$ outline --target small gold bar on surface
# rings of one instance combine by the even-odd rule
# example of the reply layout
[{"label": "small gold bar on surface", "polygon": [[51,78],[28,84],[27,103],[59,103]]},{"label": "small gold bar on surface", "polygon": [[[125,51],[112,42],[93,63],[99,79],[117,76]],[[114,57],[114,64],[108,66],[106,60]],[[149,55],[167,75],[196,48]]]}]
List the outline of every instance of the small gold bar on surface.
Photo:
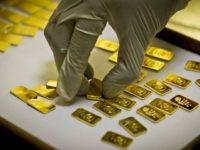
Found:
[{"label": "small gold bar on surface", "polygon": [[93,109],[94,108],[102,113],[108,117],[111,118],[115,116],[121,112],[121,110],[115,106],[112,105],[104,101],[105,102],[101,101],[99,101],[93,105]]},{"label": "small gold bar on surface", "polygon": [[130,85],[123,91],[126,92],[140,99],[144,100],[145,99],[152,94],[152,92],[136,84],[132,84]]},{"label": "small gold bar on surface", "polygon": [[9,10],[7,10],[3,9],[0,13],[0,17],[1,17],[10,21],[14,23],[18,23],[22,21],[22,20],[26,18],[27,17],[23,15],[13,11]]},{"label": "small gold bar on surface", "polygon": [[119,124],[129,133],[133,136],[138,136],[147,132],[147,128],[143,125],[137,120],[133,117],[129,117],[119,120]]},{"label": "small gold bar on surface", "polygon": [[171,99],[170,100],[172,103],[177,105],[181,108],[187,111],[191,111],[190,112],[197,108],[199,105],[200,104],[188,98],[181,95],[177,95],[175,96]]},{"label": "small gold bar on surface", "polygon": [[45,114],[48,113],[56,108],[57,107],[53,104],[49,102],[48,101],[41,98],[36,98],[38,99],[31,99],[27,101],[27,104],[34,108],[40,112]]},{"label": "small gold bar on surface", "polygon": [[156,47],[151,46],[147,48],[146,53],[147,55],[153,57],[168,61],[172,59],[174,55],[174,52],[168,51],[168,50]]},{"label": "small gold bar on surface", "polygon": [[53,12],[51,11],[50,11],[43,9],[41,9],[37,11],[32,15],[36,15],[35,16],[43,18],[48,20],[51,16]]},{"label": "small gold bar on surface", "polygon": [[71,114],[73,115],[72,116],[76,118],[78,120],[82,122],[88,124],[86,125],[95,126],[101,119],[101,117],[83,108],[79,108]]},{"label": "small gold bar on surface", "polygon": [[0,52],[4,52],[8,49],[10,48],[10,44],[4,41],[0,41]]},{"label": "small gold bar on surface", "polygon": [[200,62],[191,60],[188,60],[185,65],[185,69],[188,70],[193,71],[200,72]]},{"label": "small gold bar on surface", "polygon": [[166,117],[164,113],[158,109],[157,109],[154,107],[150,105],[145,105],[143,106],[138,109],[137,108],[137,113],[141,115],[147,119],[154,123],[157,123],[161,121]]},{"label": "small gold bar on surface", "polygon": [[50,0],[41,0],[43,1],[39,0],[26,0],[26,1],[39,6],[44,7],[50,4],[51,4],[52,1]]},{"label": "small gold bar on surface", "polygon": [[141,71],[139,76],[136,82],[138,83],[139,82],[143,80],[147,75],[147,73],[143,71]]},{"label": "small gold bar on surface", "polygon": [[18,86],[13,88],[10,90],[10,93],[14,95],[24,102],[27,103],[28,100],[37,98],[38,94],[35,92],[26,88],[27,87],[22,86]]},{"label": "small gold bar on surface", "polygon": [[101,96],[102,98],[102,82],[98,79],[94,78],[93,77],[90,81],[89,89],[88,90],[86,96],[87,99],[92,100],[100,101],[102,100]]},{"label": "small gold bar on surface", "polygon": [[149,88],[153,91],[159,94],[160,95],[164,95],[172,91],[172,88],[168,86],[159,80],[157,79],[153,79],[145,83],[145,86]]},{"label": "small gold bar on surface", "polygon": [[126,110],[130,110],[136,105],[136,101],[134,101],[124,96],[120,95],[119,96],[112,98],[106,99],[105,98],[106,102],[111,103],[111,104],[117,106],[115,107],[119,107]]},{"label": "small gold bar on surface", "polygon": [[21,10],[30,14],[32,14],[38,10],[42,8],[38,6],[25,1],[22,1],[12,6],[14,7]]},{"label": "small gold bar on surface", "polygon": [[0,35],[0,40],[6,41],[6,42],[16,46],[18,45],[23,41],[24,37],[22,36],[10,33],[3,33],[1,34]]},{"label": "small gold bar on surface", "polygon": [[33,26],[38,28],[43,29],[45,28],[48,22],[48,20],[35,16],[32,16],[28,17],[21,22],[27,25]]},{"label": "small gold bar on surface", "polygon": [[115,132],[111,131],[107,131],[103,136],[101,139],[102,141],[113,146],[115,146],[119,148],[124,150],[129,148],[129,146],[133,143],[133,139],[130,138]]},{"label": "small gold bar on surface", "polygon": [[150,102],[150,106],[151,105],[157,108],[165,113],[170,115],[174,113],[178,108],[178,107],[179,106],[175,105],[174,104],[159,98],[155,98],[154,100]]},{"label": "small gold bar on surface", "polygon": [[117,63],[118,56],[118,52],[119,51],[115,52],[110,56],[109,56],[108,60],[112,62]]},{"label": "small gold bar on surface", "polygon": [[57,86],[57,81],[55,80],[48,80],[46,84],[46,87],[49,88],[56,88]]},{"label": "small gold bar on surface", "polygon": [[27,36],[35,36],[36,32],[37,34],[38,28],[30,26],[18,24],[17,24],[11,27],[9,32],[11,33]]},{"label": "small gold bar on surface", "polygon": [[181,88],[186,88],[191,84],[191,80],[187,79],[177,75],[173,74],[169,74],[162,80],[165,82],[174,86]]},{"label": "small gold bar on surface", "polygon": [[142,66],[142,67],[150,69],[157,71],[161,70],[165,65],[165,62],[158,60],[145,56],[144,59]]},{"label": "small gold bar on surface", "polygon": [[51,99],[55,98],[58,94],[56,93],[56,89],[52,89],[51,87],[51,89],[47,89],[46,86],[47,85],[38,84],[31,88],[31,90],[32,90],[39,94],[41,96],[46,98]]},{"label": "small gold bar on surface", "polygon": [[200,79],[198,79],[194,82],[199,86],[200,86]]},{"label": "small gold bar on surface", "polygon": [[95,45],[95,47],[103,49],[108,51],[113,52],[117,51],[119,48],[119,44],[117,42],[113,42],[105,39],[98,39]]},{"label": "small gold bar on surface", "polygon": [[57,8],[59,3],[57,2],[55,2],[51,1],[51,3],[47,5],[46,6],[45,8],[49,10],[53,11]]}]

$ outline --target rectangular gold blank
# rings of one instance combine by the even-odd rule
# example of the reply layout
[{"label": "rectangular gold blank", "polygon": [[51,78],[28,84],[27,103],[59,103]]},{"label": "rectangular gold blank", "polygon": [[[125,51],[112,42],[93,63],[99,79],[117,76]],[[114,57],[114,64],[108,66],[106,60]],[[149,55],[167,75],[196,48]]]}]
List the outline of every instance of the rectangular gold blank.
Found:
[{"label": "rectangular gold blank", "polygon": [[122,111],[120,109],[106,102],[99,101],[93,105],[93,109],[94,108],[102,113],[108,117],[112,118],[113,117],[120,113]]},{"label": "rectangular gold blank", "polygon": [[101,139],[102,141],[113,146],[115,146],[121,149],[128,149],[128,147],[132,144],[133,140],[130,138],[125,136],[112,131],[107,131],[103,136]]},{"label": "rectangular gold blank", "polygon": [[177,75],[173,74],[169,74],[162,80],[167,83],[175,86],[180,88],[184,88],[188,87],[191,83],[191,80],[187,79]]},{"label": "rectangular gold blank", "polygon": [[174,52],[172,52],[168,50],[156,47],[151,46],[147,48],[146,53],[147,55],[153,57],[168,61],[172,59],[174,55]]},{"label": "rectangular gold blank", "polygon": [[9,50],[10,44],[4,41],[0,41],[0,52],[5,52],[8,48]]},{"label": "rectangular gold blank", "polygon": [[98,39],[95,45],[97,48],[102,48],[100,49],[106,50],[112,52],[114,52],[118,50],[119,48],[119,43],[110,41],[105,39]]},{"label": "rectangular gold blank", "polygon": [[150,96],[152,92],[136,84],[132,84],[130,85],[123,91],[126,92],[140,99],[144,100],[145,99],[149,96]]},{"label": "rectangular gold blank", "polygon": [[18,23],[22,21],[22,20],[26,18],[27,17],[23,15],[13,11],[7,10],[4,9],[0,14],[0,18],[1,17],[10,21],[14,23]]},{"label": "rectangular gold blank", "polygon": [[175,105],[174,104],[159,98],[155,98],[154,100],[150,102],[150,106],[151,105],[157,108],[163,112],[167,114],[171,114],[170,115],[174,113],[178,108],[178,107],[179,106]]},{"label": "rectangular gold blank", "polygon": [[23,41],[24,37],[22,36],[10,33],[4,33],[0,34],[0,40],[5,41],[8,43],[12,44],[13,45],[18,45]]},{"label": "rectangular gold blank", "polygon": [[57,81],[55,80],[48,80],[46,84],[46,87],[49,88],[56,88],[57,86]]},{"label": "rectangular gold blank", "polygon": [[22,2],[17,3],[14,5],[12,6],[14,7],[28,13],[32,14],[41,8],[41,7],[38,6],[25,1],[20,1]]},{"label": "rectangular gold blank", "polygon": [[154,123],[157,123],[161,121],[165,118],[165,114],[161,111],[150,105],[145,105],[141,107],[138,109],[137,108],[137,113],[141,115],[147,119]]},{"label": "rectangular gold blank", "polygon": [[153,79],[145,83],[145,86],[149,88],[153,91],[159,94],[160,95],[164,95],[172,91],[172,88],[168,86],[159,80],[157,79]]},{"label": "rectangular gold blank", "polygon": [[185,69],[188,70],[193,71],[200,72],[200,62],[192,60],[188,60],[186,64],[185,65]]},{"label": "rectangular gold blank", "polygon": [[57,2],[55,2],[51,1],[51,3],[47,5],[46,6],[45,8],[49,10],[50,10],[54,11],[57,7],[59,3]]},{"label": "rectangular gold blank", "polygon": [[147,132],[147,128],[143,125],[137,120],[133,117],[129,117],[119,120],[119,124],[129,133],[133,136],[138,136]]},{"label": "rectangular gold blank", "polygon": [[28,100],[37,98],[37,93],[33,92],[35,91],[30,90],[23,86],[19,86],[12,88],[10,91],[10,93],[14,95],[24,102],[27,103]]},{"label": "rectangular gold blank", "polygon": [[45,114],[55,109],[57,107],[55,105],[41,98],[36,98],[38,99],[31,99],[27,101],[27,104],[31,106],[40,112]]},{"label": "rectangular gold blank", "polygon": [[170,100],[172,103],[177,105],[181,108],[187,111],[191,111],[190,112],[197,108],[199,105],[200,104],[188,98],[181,95],[177,95],[175,96],[171,99]]},{"label": "rectangular gold blank", "polygon": [[93,78],[90,80],[90,83],[89,88],[86,95],[87,99],[91,100],[95,100],[99,101],[100,100],[101,102],[102,92],[102,83],[99,79]]},{"label": "rectangular gold blank", "polygon": [[32,16],[28,17],[21,22],[27,25],[33,26],[38,28],[43,29],[45,28],[48,22],[48,20],[40,18],[40,17],[35,16]]},{"label": "rectangular gold blank", "polygon": [[36,32],[37,34],[38,28],[30,26],[18,24],[17,24],[11,27],[9,32],[16,34],[27,36],[35,36]]},{"label": "rectangular gold blank", "polygon": [[46,98],[51,99],[55,98],[58,94],[56,93],[56,89],[51,88],[53,89],[47,89],[45,85],[39,84],[36,85],[30,89],[32,90],[39,94],[41,96]]},{"label": "rectangular gold blank", "polygon": [[48,20],[51,16],[53,12],[52,11],[44,10],[46,9],[41,9],[37,11],[34,13],[35,16],[43,18]]},{"label": "rectangular gold blank", "polygon": [[142,67],[150,69],[157,71],[161,70],[165,65],[165,62],[158,60],[145,56],[144,59],[142,66]]},{"label": "rectangular gold blank", "polygon": [[77,110],[72,113],[72,116],[76,118],[78,120],[82,122],[88,124],[86,125],[95,126],[101,119],[101,117],[96,115],[89,111],[84,109],[85,108],[78,108]]}]

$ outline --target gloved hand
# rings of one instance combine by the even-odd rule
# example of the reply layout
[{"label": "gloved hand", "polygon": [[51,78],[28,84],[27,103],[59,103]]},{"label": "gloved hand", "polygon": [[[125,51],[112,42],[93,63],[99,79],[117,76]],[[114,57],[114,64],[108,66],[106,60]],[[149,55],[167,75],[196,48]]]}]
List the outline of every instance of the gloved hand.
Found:
[{"label": "gloved hand", "polygon": [[107,22],[108,22],[116,33],[119,40],[120,47],[119,50],[118,62],[116,66],[110,70],[103,80],[103,95],[108,98],[114,97],[124,90],[127,86],[138,78],[142,65],[145,51],[149,43],[155,35],[157,33],[165,26],[171,16],[176,12],[184,8],[187,4],[189,0],[62,0],[57,8],[51,17],[49,22],[45,30],[45,36],[53,52],[59,75],[58,80],[57,91],[60,96],[65,98],[66,101],[71,101],[76,95],[83,94],[87,91],[88,85],[88,78],[93,77],[93,71],[91,67],[88,63],[88,59],[98,37],[102,32]]}]

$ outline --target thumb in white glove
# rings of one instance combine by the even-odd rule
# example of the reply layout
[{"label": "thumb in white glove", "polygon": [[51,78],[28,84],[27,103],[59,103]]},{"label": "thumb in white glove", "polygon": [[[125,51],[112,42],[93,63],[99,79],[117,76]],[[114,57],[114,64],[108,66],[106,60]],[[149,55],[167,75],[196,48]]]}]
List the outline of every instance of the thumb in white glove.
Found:
[{"label": "thumb in white glove", "polygon": [[120,45],[117,65],[106,75],[103,81],[103,95],[108,98],[114,97],[124,90],[127,86],[138,78],[143,61],[145,51],[150,41],[166,24],[171,16],[176,12],[186,6],[189,0],[122,0],[62,0],[52,16],[45,30],[45,35],[50,46],[53,51],[55,60],[59,73],[57,91],[60,96],[64,97],[66,101],[70,101],[78,94],[84,94],[87,90],[88,85],[87,78],[84,76],[92,77],[92,71],[91,67],[88,67],[88,59],[98,37],[102,32],[107,22],[108,21],[116,33],[118,37]]}]

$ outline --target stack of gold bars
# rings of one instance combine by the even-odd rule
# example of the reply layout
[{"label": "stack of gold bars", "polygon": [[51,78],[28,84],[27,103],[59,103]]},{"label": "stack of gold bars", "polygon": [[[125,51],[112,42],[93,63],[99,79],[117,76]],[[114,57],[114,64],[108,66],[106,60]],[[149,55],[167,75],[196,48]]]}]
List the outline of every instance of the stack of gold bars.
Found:
[{"label": "stack of gold bars", "polygon": [[24,36],[28,36],[31,37],[35,36],[38,30],[43,30],[47,24],[49,19],[53,12],[56,7],[57,7],[58,3],[52,0],[1,0],[0,3],[0,52],[4,52],[9,49],[10,45],[16,46],[20,44],[23,40]]},{"label": "stack of gold bars", "polygon": [[[156,79],[152,79],[148,81],[144,84],[148,89],[143,87],[138,84],[147,74],[142,70],[139,79],[134,83],[130,83],[130,86],[127,87],[122,94],[114,98],[107,99],[102,96],[102,83],[99,79],[93,78],[89,80],[90,84],[89,88],[86,95],[86,100],[96,101],[92,106],[93,109],[100,112],[104,117],[112,118],[123,112],[122,109],[130,111],[136,106],[137,102],[129,97],[131,96],[143,100],[150,96],[152,92],[155,92],[158,96],[162,96],[169,93],[173,91],[172,86],[175,88],[185,89],[192,84],[192,81],[186,78],[173,73],[167,74],[163,80]],[[154,99],[149,103],[144,105],[136,110],[136,114],[137,113],[153,123],[158,123],[165,119],[167,115],[173,115],[179,108],[190,112],[198,108],[199,103],[187,97],[180,94],[177,94],[168,101],[158,97]],[[46,85],[38,84],[33,87],[29,89],[23,86],[18,86],[10,90],[10,92],[17,97],[40,112],[47,113],[55,109],[56,106],[43,98],[49,99],[57,97],[56,89],[57,81],[53,80],[49,80]],[[136,137],[146,133],[148,129],[138,120],[132,116],[127,116],[126,118],[120,119],[118,123],[123,129],[129,133],[131,137],[128,137],[113,131],[108,131],[102,136],[101,140],[106,143],[110,144],[117,147],[121,149],[127,149],[133,142],[132,136]],[[159,59],[167,61],[171,60],[174,55],[173,52],[163,49],[155,47],[149,47],[146,52],[147,57],[145,57],[143,67],[149,69],[153,71],[162,69],[165,63]],[[71,115],[78,120],[90,126],[96,126],[102,119],[102,117],[84,108],[80,107],[74,111]],[[117,61],[117,51],[119,47],[118,43],[109,41],[104,39],[101,39],[96,42],[96,47],[110,51],[115,53],[108,59],[116,63]],[[185,70],[192,71],[200,72],[200,62],[192,60],[188,60],[185,65]],[[200,79],[196,79],[195,83],[200,87]],[[154,57],[156,58],[149,58]],[[125,95],[128,94],[129,96]]]}]

